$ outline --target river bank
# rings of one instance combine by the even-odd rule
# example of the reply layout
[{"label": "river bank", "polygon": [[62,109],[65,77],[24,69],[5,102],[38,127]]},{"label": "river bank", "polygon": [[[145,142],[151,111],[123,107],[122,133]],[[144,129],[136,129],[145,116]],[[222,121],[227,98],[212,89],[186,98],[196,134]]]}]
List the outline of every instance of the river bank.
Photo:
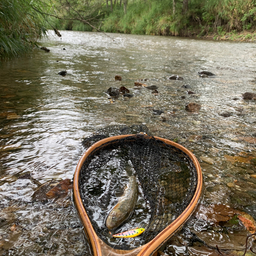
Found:
[{"label": "river bank", "polygon": [[225,41],[244,42],[255,42],[256,40],[256,32],[254,32],[244,31],[239,33],[235,32],[227,32],[220,34],[215,34],[215,33],[202,36],[197,36],[196,38],[208,40]]}]

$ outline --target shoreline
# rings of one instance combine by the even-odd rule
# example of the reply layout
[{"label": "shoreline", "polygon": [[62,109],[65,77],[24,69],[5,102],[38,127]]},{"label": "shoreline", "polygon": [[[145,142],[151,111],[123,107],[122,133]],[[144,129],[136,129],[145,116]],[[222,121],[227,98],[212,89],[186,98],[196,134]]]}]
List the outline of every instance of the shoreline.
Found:
[{"label": "shoreline", "polygon": [[256,32],[252,32],[244,31],[242,32],[236,33],[238,32],[227,32],[220,35],[221,34],[211,34],[199,37],[196,38],[205,39],[216,41],[223,41],[242,42],[247,42],[252,43],[256,42]]}]

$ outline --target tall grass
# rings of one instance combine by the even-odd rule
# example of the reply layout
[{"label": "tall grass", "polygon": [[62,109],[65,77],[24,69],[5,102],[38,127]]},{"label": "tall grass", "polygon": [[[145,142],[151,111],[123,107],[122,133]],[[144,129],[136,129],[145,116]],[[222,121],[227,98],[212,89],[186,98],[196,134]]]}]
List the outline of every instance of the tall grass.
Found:
[{"label": "tall grass", "polygon": [[25,51],[27,51],[36,44],[36,40],[44,33],[46,32],[46,27],[44,18],[36,9],[42,12],[45,7],[41,1],[21,0],[1,0],[0,3],[0,58],[8,57],[12,56],[16,56]]},{"label": "tall grass", "polygon": [[256,1],[254,0],[212,0],[210,1],[205,1],[203,8],[202,18],[201,19],[205,26],[211,26],[213,31],[218,33],[234,31],[239,32],[250,29],[254,27],[255,29],[256,11]]},{"label": "tall grass", "polygon": [[117,6],[116,7],[113,12],[108,15],[105,19],[102,29],[107,32],[112,32],[113,28],[117,32],[129,33],[138,34],[157,34],[158,30],[157,25],[162,16],[165,15],[169,16],[172,11],[172,2],[168,0],[156,1],[157,0],[151,1],[135,1],[131,2],[128,6],[127,13],[124,13],[123,7]]},{"label": "tall grass", "polygon": [[185,14],[182,9],[182,1],[176,1],[176,11],[173,15],[173,10],[172,1],[168,0],[153,0],[141,1],[137,1],[129,2],[126,15],[122,8],[117,6],[114,11],[105,17],[104,24],[102,28],[104,31],[140,34],[167,35],[201,35],[211,33],[215,33],[220,34],[232,31],[236,31],[238,32],[256,28],[256,0],[190,0],[189,3],[188,10]]}]

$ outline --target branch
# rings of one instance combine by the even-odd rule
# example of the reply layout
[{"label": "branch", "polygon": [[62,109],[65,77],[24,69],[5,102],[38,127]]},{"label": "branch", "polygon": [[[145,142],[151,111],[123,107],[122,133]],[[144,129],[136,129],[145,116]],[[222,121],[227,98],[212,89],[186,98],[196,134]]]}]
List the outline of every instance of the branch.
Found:
[{"label": "branch", "polygon": [[75,19],[78,20],[86,24],[87,24],[93,28],[97,31],[102,33],[106,35],[108,37],[114,41],[114,39],[108,35],[106,33],[99,30],[94,26],[91,24],[90,23],[88,20],[84,20],[84,19],[78,11],[72,7],[72,5],[68,2],[70,1],[66,0],[66,2],[75,13],[77,13],[77,14],[80,18]]},{"label": "branch", "polygon": [[[114,41],[114,39],[108,35],[106,33],[99,30],[94,26],[87,20],[86,20],[81,16],[79,12],[72,7],[68,1],[69,0],[66,0],[67,3],[75,13],[77,13],[79,17],[73,18],[64,18],[60,17],[57,15],[52,14],[44,12],[38,9],[31,5],[31,8],[35,10],[37,12],[44,16],[46,15],[47,16],[53,17],[60,20],[77,21],[79,21],[89,25],[91,27],[97,31],[104,34],[108,37]],[[54,29],[52,25],[51,27]],[[96,17],[99,16],[98,14]]]}]

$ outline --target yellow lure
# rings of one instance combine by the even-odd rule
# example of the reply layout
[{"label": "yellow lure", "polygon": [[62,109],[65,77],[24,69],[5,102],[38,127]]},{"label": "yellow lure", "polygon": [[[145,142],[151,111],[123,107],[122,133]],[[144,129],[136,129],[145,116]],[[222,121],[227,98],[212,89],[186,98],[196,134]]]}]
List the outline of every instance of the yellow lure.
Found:
[{"label": "yellow lure", "polygon": [[130,238],[138,236],[144,232],[146,230],[143,228],[134,228],[136,229],[132,229],[121,233],[115,234],[114,233],[113,237],[118,238]]}]

